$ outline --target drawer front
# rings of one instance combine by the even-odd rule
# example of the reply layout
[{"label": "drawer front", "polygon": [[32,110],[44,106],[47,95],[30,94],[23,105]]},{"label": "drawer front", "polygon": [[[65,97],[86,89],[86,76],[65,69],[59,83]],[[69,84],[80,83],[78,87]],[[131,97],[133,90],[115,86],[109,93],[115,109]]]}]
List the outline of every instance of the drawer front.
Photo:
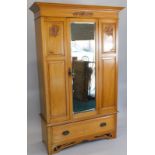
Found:
[{"label": "drawer front", "polygon": [[115,116],[106,116],[108,117],[100,118],[96,119],[92,121],[90,120],[88,121],[84,127],[85,134],[87,135],[91,135],[99,133],[102,133],[108,131],[113,131],[115,128]]},{"label": "drawer front", "polygon": [[83,136],[84,135],[83,131],[83,127],[85,125],[82,123],[75,123],[71,124],[65,125],[54,127],[53,128],[53,140],[54,144],[56,142],[64,141],[67,140],[72,139]]},{"label": "drawer front", "polygon": [[52,139],[53,137],[53,143],[61,142],[62,141],[74,139],[78,138],[95,134],[103,133],[107,131],[111,131],[115,130],[115,116],[108,116],[106,117],[105,117],[94,119],[89,120],[85,121],[78,122],[65,125],[64,125],[53,127],[53,134]]}]

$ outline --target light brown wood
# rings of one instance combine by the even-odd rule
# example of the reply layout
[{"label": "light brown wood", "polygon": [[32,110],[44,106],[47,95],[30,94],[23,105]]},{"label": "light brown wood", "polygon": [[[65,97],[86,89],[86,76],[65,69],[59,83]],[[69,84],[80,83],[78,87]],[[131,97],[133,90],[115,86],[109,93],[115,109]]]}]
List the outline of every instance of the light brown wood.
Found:
[{"label": "light brown wood", "polygon": [[49,153],[49,155],[54,154],[62,150],[63,149],[67,148],[69,147],[80,143],[92,141],[102,139],[111,139],[115,138],[115,132],[109,131],[109,132],[107,131],[105,132],[104,132],[101,134],[99,134],[91,135],[79,138],[73,141],[73,140],[68,141],[63,143],[61,142],[62,143],[53,144],[51,149]]},{"label": "light brown wood", "polygon": [[52,121],[57,121],[61,120],[62,121],[67,119],[69,115],[68,114],[67,94],[66,85],[65,69],[65,65],[66,65],[64,61],[53,61],[49,62],[49,74],[50,92],[50,112]]},{"label": "light brown wood", "polygon": [[[99,74],[100,90],[99,98],[100,106],[100,113],[107,114],[115,112],[117,112],[117,77],[118,59],[118,46],[117,42],[118,38],[117,29],[118,28],[117,25],[118,24],[117,20],[113,19],[100,19],[99,22],[99,40],[100,44],[99,51],[99,66],[100,70]],[[104,44],[104,39],[105,27],[108,27],[106,26],[111,26],[113,29],[112,33],[113,37],[113,41],[114,47],[109,51],[105,51],[104,48],[105,42]]]},{"label": "light brown wood", "polygon": [[[117,128],[117,110],[118,64],[118,12],[124,7],[95,6],[64,4],[49,3],[35,2],[30,9],[34,12],[35,17],[36,37],[38,67],[40,91],[41,112],[42,124],[42,139],[46,146],[49,155],[53,154],[63,149],[82,142],[85,141],[89,141],[107,138],[109,139],[116,138]],[[71,28],[70,26],[71,22],[94,22],[96,25],[95,33],[96,77],[96,109],[93,111],[74,114],[73,111],[72,78],[68,73],[69,68],[72,68],[70,43],[71,39]],[[113,48],[107,51],[105,47],[107,43],[105,41],[106,35],[111,35]]]},{"label": "light brown wood", "polygon": [[[44,65],[43,72],[44,76],[44,80],[41,80],[46,84],[44,85],[45,89],[44,93],[45,91],[44,97],[45,97],[46,113],[46,118],[43,114],[43,116],[48,123],[63,121],[69,119],[69,112],[68,91],[68,79],[66,55],[65,43],[66,39],[66,30],[65,24],[66,19],[62,18],[59,19],[55,18],[42,18],[41,32],[42,34],[42,42],[37,44],[43,44],[44,47],[41,52],[42,52],[42,64]],[[57,36],[52,36],[52,40],[51,37],[50,31],[51,25],[52,27],[54,22],[56,26],[56,22],[57,24],[58,22],[57,26],[60,28],[57,34]],[[60,87],[59,83],[59,79],[63,79],[61,80],[62,87]],[[53,49],[53,52],[50,51]],[[35,20],[39,20],[39,18]],[[58,81],[56,84],[57,79]],[[60,102],[63,101],[62,103]],[[62,105],[59,104],[61,103]]]},{"label": "light brown wood", "polygon": [[46,30],[47,46],[47,54],[62,55],[64,55],[64,27],[65,19],[58,19],[56,18],[52,19],[46,18],[45,20]]},{"label": "light brown wood", "polygon": [[103,78],[102,81],[102,99],[101,104],[102,108],[106,107],[110,107],[115,106],[115,79],[116,71],[115,66],[116,68],[116,62],[115,57],[110,57],[106,58],[106,57],[101,59],[102,63],[101,66],[102,64],[102,72],[101,74]]},{"label": "light brown wood", "polygon": [[[60,126],[53,127],[52,134],[53,139],[53,143],[62,142],[69,140],[73,140],[78,138],[95,134],[102,133],[106,131],[114,131],[115,127],[115,120],[113,115],[111,116],[109,116],[102,118],[93,119],[85,121],[74,123],[69,124]],[[64,135],[62,134],[66,131],[70,132],[67,134],[69,135]],[[102,125],[103,123],[103,126],[99,126]],[[105,127],[104,125],[105,123]]]},{"label": "light brown wood", "polygon": [[70,17],[93,18],[118,18],[118,12],[123,9],[123,7],[119,7],[103,6],[87,5],[83,5],[67,4],[51,3],[35,2],[30,8],[35,14],[35,18],[37,18],[41,16],[59,17]]},{"label": "light brown wood", "polygon": [[46,71],[45,72],[46,62],[44,61],[45,53],[45,45],[43,39],[44,41],[44,33],[43,29],[44,30],[43,26],[44,22],[43,23],[44,19],[42,18],[37,18],[39,19],[35,20],[35,24],[36,38],[37,55],[38,67],[39,86],[40,90],[40,100],[41,108],[41,112],[44,118],[49,122],[48,115],[49,115],[48,100],[48,96],[45,94],[48,92],[47,88]]}]

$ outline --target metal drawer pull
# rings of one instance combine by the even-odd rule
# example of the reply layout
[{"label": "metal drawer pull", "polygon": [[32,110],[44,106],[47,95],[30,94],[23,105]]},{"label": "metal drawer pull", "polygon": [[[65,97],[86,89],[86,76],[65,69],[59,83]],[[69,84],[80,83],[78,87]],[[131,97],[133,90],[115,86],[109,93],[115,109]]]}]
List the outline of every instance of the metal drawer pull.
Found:
[{"label": "metal drawer pull", "polygon": [[104,127],[108,124],[106,122],[102,122],[101,124],[100,122],[100,127]]},{"label": "metal drawer pull", "polygon": [[66,130],[65,132],[64,130],[62,134],[65,136],[69,134],[70,132]]}]

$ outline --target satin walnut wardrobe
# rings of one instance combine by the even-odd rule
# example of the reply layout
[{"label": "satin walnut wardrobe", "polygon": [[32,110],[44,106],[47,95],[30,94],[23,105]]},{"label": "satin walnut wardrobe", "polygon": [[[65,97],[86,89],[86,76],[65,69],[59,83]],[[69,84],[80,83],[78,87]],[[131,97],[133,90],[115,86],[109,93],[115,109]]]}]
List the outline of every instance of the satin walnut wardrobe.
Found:
[{"label": "satin walnut wardrobe", "polygon": [[123,8],[119,7],[84,5],[61,4],[36,2],[29,8],[34,12],[35,22],[38,68],[39,77],[41,110],[42,138],[43,141],[46,145],[49,155],[53,154],[65,148],[82,142],[107,138],[116,138],[117,124],[117,85],[118,63],[118,23],[119,13]]}]

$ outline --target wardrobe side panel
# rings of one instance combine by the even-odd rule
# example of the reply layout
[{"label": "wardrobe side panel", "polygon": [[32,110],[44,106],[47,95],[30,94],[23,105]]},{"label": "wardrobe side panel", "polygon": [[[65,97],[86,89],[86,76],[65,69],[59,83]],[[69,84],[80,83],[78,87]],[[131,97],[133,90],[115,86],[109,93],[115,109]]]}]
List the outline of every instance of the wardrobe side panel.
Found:
[{"label": "wardrobe side panel", "polygon": [[43,51],[43,46],[42,37],[43,39],[42,32],[42,23],[43,19],[41,18],[39,18],[35,20],[35,24],[36,38],[36,43],[37,55],[38,71],[39,85],[40,101],[40,106],[42,118],[43,117],[46,121],[47,117],[47,111],[46,102],[45,89],[45,85],[44,70],[44,66]]},{"label": "wardrobe side panel", "polygon": [[67,118],[67,98],[66,85],[65,68],[65,62],[63,61],[53,61],[49,62],[49,72],[50,90],[50,103],[51,119],[55,120],[53,121],[60,120],[66,120]]},{"label": "wardrobe side panel", "polygon": [[44,25],[44,32],[45,50],[46,71],[46,78],[48,90],[49,102],[48,101],[49,116],[48,114],[51,123],[63,122],[69,119],[69,103],[68,94],[69,96],[68,87],[68,74],[67,59],[67,55],[65,47],[66,37],[66,29],[65,25],[66,23],[66,19],[64,18],[46,18],[45,16]]},{"label": "wardrobe side panel", "polygon": [[115,57],[109,57],[111,58],[106,58],[104,59],[103,57],[102,62],[102,78],[103,76],[102,81],[102,100],[101,104],[102,108],[106,108],[115,106],[115,87],[116,79],[115,81],[116,75],[116,62]]},{"label": "wardrobe side panel", "polygon": [[64,21],[49,21],[51,22],[47,22],[46,25],[46,29],[47,45],[47,53],[49,54],[58,55],[62,55],[63,57],[64,53]]},{"label": "wardrobe side panel", "polygon": [[99,54],[99,73],[100,93],[100,113],[107,114],[113,113],[117,112],[117,78],[118,50],[118,46],[117,42],[118,38],[117,29],[117,20],[115,19],[100,19],[99,22],[99,45],[100,49]]}]

